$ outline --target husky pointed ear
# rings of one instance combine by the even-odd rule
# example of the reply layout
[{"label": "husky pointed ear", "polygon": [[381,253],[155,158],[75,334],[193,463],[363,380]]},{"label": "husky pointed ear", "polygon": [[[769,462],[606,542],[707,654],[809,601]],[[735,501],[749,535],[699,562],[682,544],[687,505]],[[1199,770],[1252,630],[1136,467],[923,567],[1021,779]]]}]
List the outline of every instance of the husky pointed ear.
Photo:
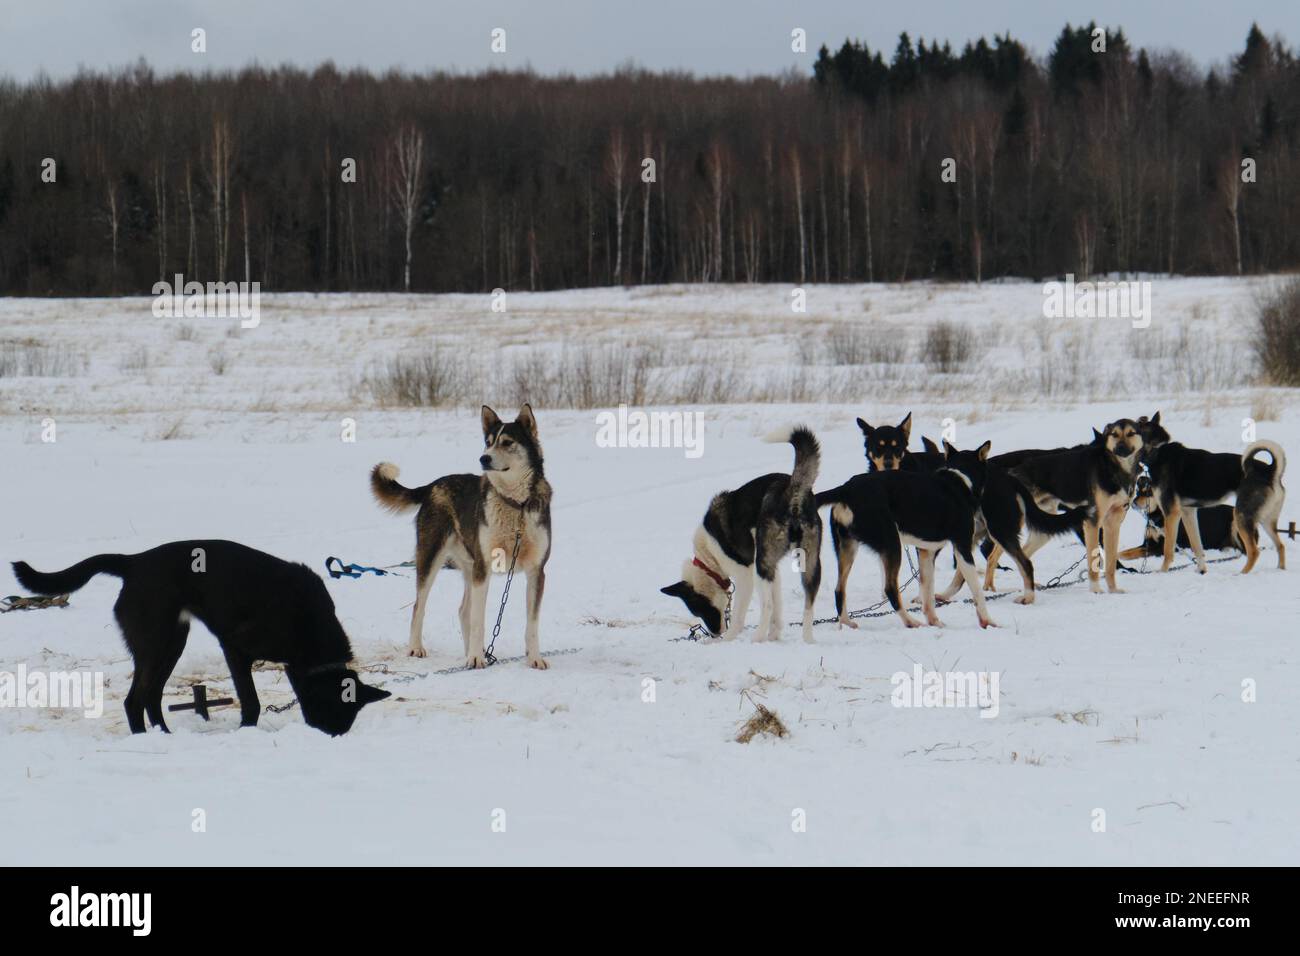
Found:
[{"label": "husky pointed ear", "polygon": [[1150,419],[1150,423],[1154,425],[1159,425],[1160,423],[1161,414],[1158,410]]},{"label": "husky pointed ear", "polygon": [[485,437],[492,435],[501,425],[501,420],[495,411],[484,404],[481,411],[481,417],[483,432]]},{"label": "husky pointed ear", "polygon": [[939,454],[941,449],[930,439],[926,436],[922,436],[922,441],[925,452],[932,454]]},{"label": "husky pointed ear", "polygon": [[910,434],[912,414],[909,412],[902,422],[898,425],[898,429],[904,436],[905,442],[910,440]]},{"label": "husky pointed ear", "polygon": [[1094,436],[1093,441],[1094,444],[1100,444],[1103,440],[1103,434],[1094,427],[1093,427],[1092,431]]},{"label": "husky pointed ear", "polygon": [[943,442],[943,446],[945,455],[945,460],[951,460],[959,451],[945,439]]},{"label": "husky pointed ear", "polygon": [[517,417],[516,422],[524,427],[531,435],[535,440],[538,436],[538,429],[536,420],[530,404],[524,403],[521,407]]},{"label": "husky pointed ear", "polygon": [[684,598],[687,589],[687,585],[683,580],[660,589],[661,593],[673,597]]},{"label": "husky pointed ear", "polygon": [[986,440],[977,450],[978,457],[982,461],[986,461],[991,447],[991,440]]},{"label": "husky pointed ear", "polygon": [[856,420],[857,425],[866,437],[870,437],[874,430],[864,419],[858,417]]}]

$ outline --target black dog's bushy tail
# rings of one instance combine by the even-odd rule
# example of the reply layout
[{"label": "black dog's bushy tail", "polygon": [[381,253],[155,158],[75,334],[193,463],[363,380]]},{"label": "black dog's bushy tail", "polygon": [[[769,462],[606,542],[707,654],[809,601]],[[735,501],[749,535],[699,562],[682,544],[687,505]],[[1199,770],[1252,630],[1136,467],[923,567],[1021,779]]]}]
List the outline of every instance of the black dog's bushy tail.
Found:
[{"label": "black dog's bushy tail", "polygon": [[815,494],[814,498],[816,507],[819,509],[826,506],[842,502],[842,497],[845,486],[842,485],[835,488]]},{"label": "black dog's bushy tail", "polygon": [[1042,534],[1057,535],[1073,532],[1078,532],[1089,512],[1089,508],[1085,506],[1068,509],[1059,513],[1050,513],[1042,510],[1024,485],[1012,478],[1016,492],[1023,505],[1026,523],[1031,530]]},{"label": "black dog's bushy tail", "polygon": [[81,588],[93,577],[102,572],[123,578],[129,567],[130,557],[122,554],[101,554],[86,559],[62,571],[50,573],[37,572],[25,562],[17,561],[12,566],[15,576],[21,585],[29,591],[41,595],[58,595],[71,593]]},{"label": "black dog's bushy tail", "polygon": [[765,441],[776,443],[789,443],[794,447],[795,459],[791,475],[791,489],[792,497],[809,492],[816,480],[820,464],[820,448],[815,436],[806,426],[795,426],[789,428],[781,429],[766,436]]}]

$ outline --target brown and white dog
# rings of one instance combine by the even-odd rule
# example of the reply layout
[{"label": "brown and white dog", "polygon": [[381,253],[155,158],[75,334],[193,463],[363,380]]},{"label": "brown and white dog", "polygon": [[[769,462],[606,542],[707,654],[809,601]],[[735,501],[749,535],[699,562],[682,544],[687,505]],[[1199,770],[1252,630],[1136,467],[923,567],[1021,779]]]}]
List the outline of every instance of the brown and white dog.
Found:
[{"label": "brown and white dog", "polygon": [[421,638],[427,597],[439,568],[460,570],[465,582],[459,617],[467,667],[485,668],[485,618],[489,573],[505,573],[512,567],[528,576],[525,641],[528,666],[543,670],[549,666],[539,651],[538,616],[545,583],[545,567],[551,551],[551,487],[543,475],[543,458],[534,411],[525,403],[514,422],[504,423],[487,405],[482,408],[482,425],[486,447],[480,459],[483,474],[451,474],[419,488],[408,488],[398,483],[398,466],[387,462],[376,465],[371,474],[371,491],[382,506],[396,513],[416,507],[416,563],[417,593],[411,621],[409,654],[420,658],[427,655]]}]

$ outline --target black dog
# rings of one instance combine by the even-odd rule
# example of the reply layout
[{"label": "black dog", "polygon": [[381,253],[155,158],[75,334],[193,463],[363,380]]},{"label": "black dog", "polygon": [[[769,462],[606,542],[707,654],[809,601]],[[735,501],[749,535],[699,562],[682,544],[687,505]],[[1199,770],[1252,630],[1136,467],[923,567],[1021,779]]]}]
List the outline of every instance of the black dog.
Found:
[{"label": "black dog", "polygon": [[992,626],[974,568],[972,551],[979,501],[984,489],[988,441],[975,451],[959,451],[945,442],[946,465],[932,473],[907,473],[897,470],[871,472],[856,476],[837,488],[815,495],[816,507],[831,506],[832,535],[839,565],[835,599],[839,622],[855,627],[846,610],[846,584],[859,544],[864,544],[881,558],[885,594],[892,608],[909,628],[919,626],[902,605],[897,581],[904,545],[919,549],[922,603],[927,624],[943,626],[935,611],[934,558],[945,543],[951,543],[957,558],[959,571],[971,591],[981,627]]},{"label": "black dog", "polygon": [[[1285,549],[1275,527],[1285,500],[1285,489],[1282,483],[1286,462],[1284,450],[1276,442],[1260,440],[1253,443],[1241,454],[1212,452],[1190,448],[1176,442],[1167,442],[1157,447],[1146,459],[1152,482],[1154,504],[1164,515],[1163,570],[1168,570],[1173,563],[1178,525],[1180,521],[1192,548],[1200,574],[1207,571],[1197,511],[1235,498],[1233,513],[1234,531],[1248,557],[1242,573],[1248,573],[1258,560],[1258,526],[1262,524],[1278,551],[1278,568],[1285,568]],[[1255,458],[1262,451],[1273,460],[1266,462]]]},{"label": "black dog", "polygon": [[[1074,509],[1059,513],[1048,513],[1039,508],[1023,483],[1009,475],[1006,468],[993,465],[1000,459],[1016,460],[1017,455],[1031,457],[1052,452],[1010,452],[988,459],[984,486],[976,515],[975,540],[985,539],[982,549],[986,557],[996,545],[1008,554],[1021,572],[1024,591],[1014,600],[1021,605],[1034,602],[1035,590],[1032,554],[1053,537],[1073,531],[1081,537],[1086,509]],[[924,451],[907,455],[914,471],[935,472],[946,465],[945,455],[933,441],[922,436]],[[964,582],[962,571],[954,560],[954,577],[948,589],[935,597],[938,602],[947,603],[955,597]],[[985,590],[992,590],[996,562],[989,562],[986,569]],[[1019,537],[1024,526],[1029,526],[1030,536],[1025,546],[1021,547]],[[835,526],[832,522],[832,540],[838,550]]]},{"label": "black dog", "polygon": [[[1032,604],[1035,598],[1035,581],[1032,555],[1054,537],[1072,532],[1081,535],[1083,524],[1090,512],[1087,507],[1073,508],[1057,513],[1043,512],[1025,485],[1006,470],[989,463],[976,522],[976,540],[985,539],[981,550],[999,548],[1011,558],[1021,573],[1023,592],[1013,600],[1019,604]],[[940,602],[950,601],[960,589],[963,577],[959,569],[948,589],[937,597]],[[984,590],[994,590],[994,575],[997,568],[997,560],[989,560],[985,572]],[[1030,533],[1023,547],[1020,543],[1020,532],[1026,526]]]},{"label": "black dog", "polygon": [[389,692],[364,685],[348,664],[352,657],[349,641],[335,614],[334,605],[321,579],[310,569],[233,542],[218,539],[168,543],[135,555],[100,554],[54,574],[37,572],[21,560],[12,566],[19,582],[30,591],[43,595],[66,594],[79,589],[101,572],[121,578],[124,584],[113,609],[136,668],[124,706],[131,733],[145,732],[144,714],[166,733],[161,704],[164,687],[184,649],[192,616],[199,619],[220,641],[240,701],[242,726],[255,726],[261,711],[252,676],[253,661],[262,660],[283,663],[307,724],[334,736],[348,732],[362,706],[389,697]]}]

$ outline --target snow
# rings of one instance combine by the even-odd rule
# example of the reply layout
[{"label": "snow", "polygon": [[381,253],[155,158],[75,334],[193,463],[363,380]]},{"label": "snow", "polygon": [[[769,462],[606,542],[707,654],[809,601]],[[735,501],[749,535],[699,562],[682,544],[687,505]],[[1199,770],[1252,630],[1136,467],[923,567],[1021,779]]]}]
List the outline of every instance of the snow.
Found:
[{"label": "snow", "polygon": [[[424,661],[405,657],[411,577],[326,580],[361,665],[395,697],[365,709],[350,735],[334,740],[304,726],[295,708],[239,730],[237,708],[168,715],[173,735],[127,733],[121,702],[132,670],[110,614],[118,582],[103,576],[72,596],[71,608],[0,614],[0,670],[102,670],[108,694],[102,719],[57,710],[0,708],[0,858],[9,864],[394,863],[1296,864],[1300,734],[1295,718],[1300,659],[1294,644],[1300,590],[1269,548],[1248,577],[1238,561],[1210,564],[1210,571],[1120,576],[1125,595],[1091,595],[1085,585],[1039,593],[1036,605],[989,604],[999,628],[981,632],[967,603],[939,609],[946,628],[906,630],[894,616],[869,619],[856,631],[821,625],[811,646],[792,627],[778,644],[673,642],[691,623],[682,606],[657,591],[674,580],[710,495],[768,471],[788,469],[791,452],[760,437],[790,421],[810,424],[823,443],[822,488],[863,469],[856,415],[892,423],[914,412],[914,446],[953,419],[960,448],[992,438],[993,451],[1082,440],[1111,418],[1160,411],[1178,441],[1219,450],[1241,450],[1243,417],[1259,417],[1258,434],[1300,449],[1295,391],[1193,387],[1151,375],[1151,364],[1097,331],[1106,385],[1042,402],[988,384],[1024,360],[1021,323],[1042,323],[1040,286],[1010,283],[985,286],[809,287],[810,316],[790,318],[787,288],[612,290],[512,296],[509,314],[491,316],[482,297],[264,296],[261,326],[228,338],[220,320],[195,319],[199,342],[179,341],[148,314],[148,300],[0,301],[0,336],[85,350],[84,374],[50,379],[0,378],[4,558],[52,571],[96,552],[131,552],[182,538],[227,537],[322,570],[326,555],[365,565],[394,565],[412,554],[412,522],[385,514],[369,499],[367,469],[393,460],[410,483],[477,468],[478,410],[375,410],[347,387],[368,361],[437,337],[451,344],[470,334],[483,355],[512,344],[674,336],[726,339],[750,356],[757,375],[786,363],[802,321],[889,321],[913,335],[941,317],[999,330],[967,395],[918,373],[908,388],[878,390],[868,382],[858,403],[704,406],[704,454],[692,459],[683,449],[597,447],[598,412],[537,408],[554,500],[555,541],[540,622],[543,651],[568,650],[541,673],[511,662],[481,672],[434,674],[460,663],[455,574],[441,575],[430,598]],[[1196,317],[1195,333],[1241,356],[1256,281],[1172,279],[1156,283],[1154,334]],[[985,720],[978,709],[891,707],[891,675],[913,669],[999,673],[999,715]],[[216,642],[196,623],[166,698],[179,703],[194,679],[227,696],[232,686]],[[734,742],[757,700],[778,714],[791,735]],[[864,551],[849,586],[853,608],[879,601],[879,563]],[[1081,546],[1062,538],[1035,556],[1040,583],[1077,560]],[[507,607],[498,654],[523,653],[523,588]],[[256,674],[263,707],[292,700],[278,668]],[[818,618],[833,614],[834,558],[826,541]],[[222,342],[233,352],[227,374],[214,375],[205,354]],[[784,570],[786,618],[798,618],[799,584]],[[143,345],[151,355],[146,370],[124,368],[123,357]],[[1130,514],[1123,544],[1137,544],[1142,522]],[[356,420],[356,442],[340,441],[341,418]],[[999,590],[1019,591],[1018,574],[999,573]],[[0,594],[22,593],[5,564]],[[57,421],[57,442],[40,441],[45,418]],[[1243,681],[1255,682],[1257,702],[1243,702]],[[179,418],[181,438],[158,439]]]}]

